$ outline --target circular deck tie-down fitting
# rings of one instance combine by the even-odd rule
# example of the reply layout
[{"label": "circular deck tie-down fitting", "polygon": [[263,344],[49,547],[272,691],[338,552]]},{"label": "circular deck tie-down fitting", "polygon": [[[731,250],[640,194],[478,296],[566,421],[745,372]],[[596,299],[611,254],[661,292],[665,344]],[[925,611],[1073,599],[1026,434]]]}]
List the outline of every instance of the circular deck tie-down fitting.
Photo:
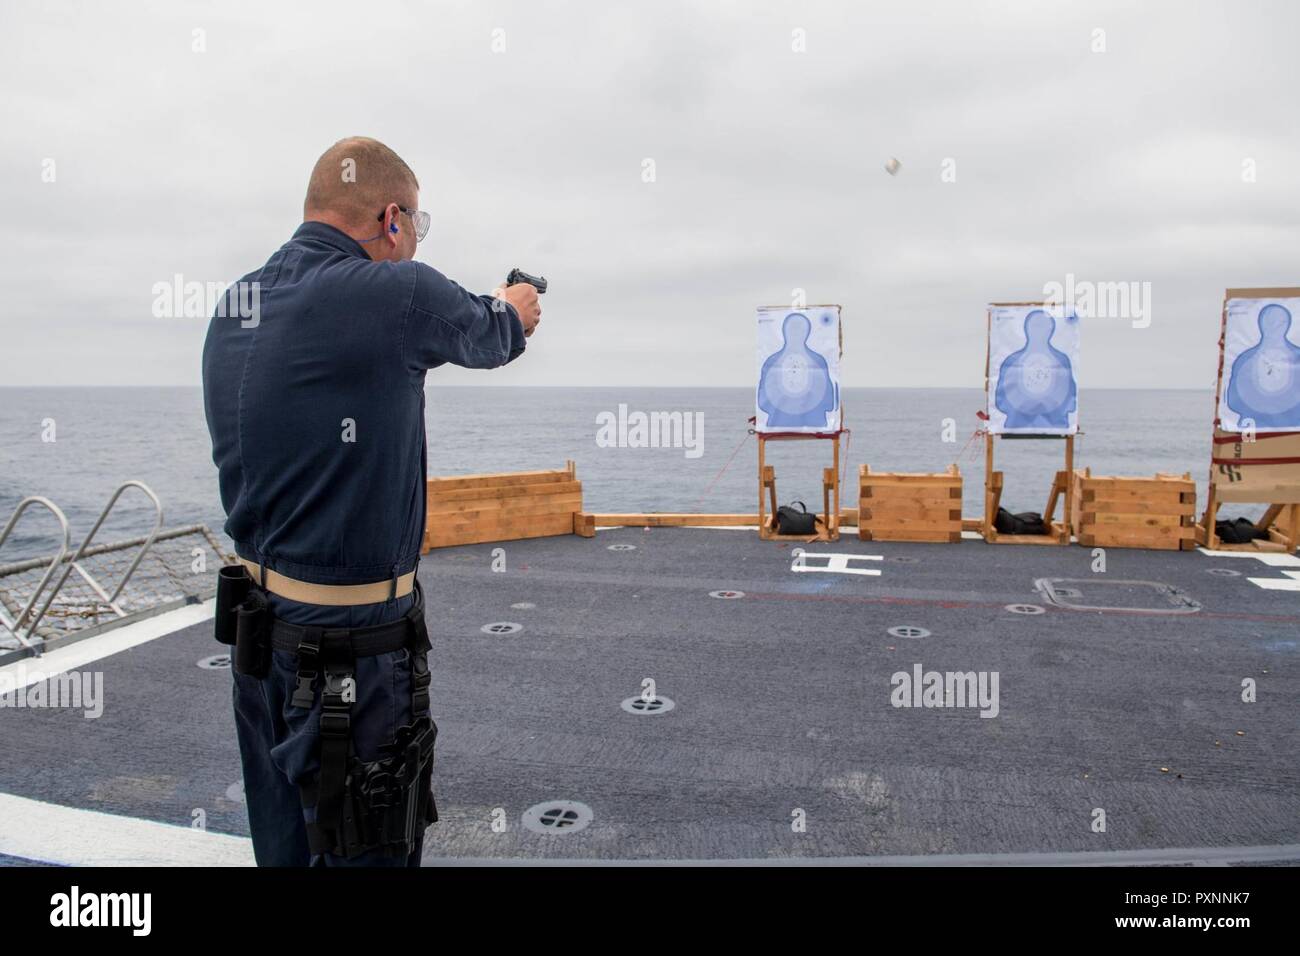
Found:
[{"label": "circular deck tie-down fitting", "polygon": [[1014,613],[1026,615],[1038,615],[1046,613],[1046,608],[1040,605],[1032,604],[1021,604],[1009,604],[1005,606],[1006,610]]},{"label": "circular deck tie-down fitting", "polygon": [[627,551],[636,550],[637,546],[630,544],[619,543],[615,544],[607,545],[607,550],[616,551]]},{"label": "circular deck tie-down fitting", "polygon": [[924,628],[912,625],[898,625],[887,629],[887,633],[892,637],[904,639],[920,639],[931,636],[931,632]]},{"label": "circular deck tie-down fitting", "polygon": [[675,708],[675,702],[668,698],[660,696],[656,696],[648,700],[639,695],[625,700],[620,704],[623,710],[636,715],[656,715],[665,713]]},{"label": "circular deck tie-down fitting", "polygon": [[1241,572],[1227,568],[1211,568],[1206,570],[1206,573],[1218,576],[1229,577],[1241,576]]},{"label": "circular deck tie-down fitting", "polygon": [[219,654],[200,659],[197,663],[197,666],[203,669],[210,669],[214,670],[229,669],[231,665],[231,658],[229,654]]},{"label": "circular deck tie-down fitting", "polygon": [[524,827],[532,832],[544,834],[568,834],[584,829],[595,817],[590,807],[580,802],[567,800],[553,800],[535,805],[524,812],[521,821]]},{"label": "circular deck tie-down fitting", "polygon": [[745,597],[745,592],[734,590],[717,590],[709,592],[709,596],[716,599],[729,600],[739,599]]},{"label": "circular deck tie-down fitting", "polygon": [[479,630],[483,633],[495,635],[504,635],[518,633],[523,630],[523,625],[512,622],[494,622],[482,626]]}]

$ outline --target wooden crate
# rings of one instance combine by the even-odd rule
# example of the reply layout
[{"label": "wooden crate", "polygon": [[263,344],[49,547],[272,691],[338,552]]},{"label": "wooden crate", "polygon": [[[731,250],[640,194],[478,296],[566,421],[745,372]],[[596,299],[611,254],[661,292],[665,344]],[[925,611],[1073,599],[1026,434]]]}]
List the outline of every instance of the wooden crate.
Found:
[{"label": "wooden crate", "polygon": [[866,464],[859,469],[860,490],[858,516],[858,536],[862,541],[960,542],[962,529],[962,478],[955,464],[942,473],[872,473]]},{"label": "wooden crate", "polygon": [[1195,546],[1195,521],[1196,487],[1189,473],[1182,475],[1158,474],[1150,478],[1107,476],[1092,476],[1090,469],[1076,471],[1073,486],[1073,530],[1079,544],[1086,547],[1109,547],[1172,550],[1192,550]]},{"label": "wooden crate", "polygon": [[574,462],[570,461],[560,470],[471,475],[427,480],[427,511],[424,549],[565,534],[594,535],[593,517],[582,512],[581,484],[576,478]]}]

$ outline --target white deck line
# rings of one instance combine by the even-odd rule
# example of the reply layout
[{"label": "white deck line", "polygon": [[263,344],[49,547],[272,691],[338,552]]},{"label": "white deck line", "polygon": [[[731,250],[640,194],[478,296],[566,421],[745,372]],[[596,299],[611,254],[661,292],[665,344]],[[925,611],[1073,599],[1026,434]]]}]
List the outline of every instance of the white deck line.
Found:
[{"label": "white deck line", "polygon": [[1204,555],[1215,558],[1253,558],[1271,567],[1300,567],[1300,558],[1291,553],[1279,552],[1262,552],[1211,550],[1198,546],[1195,550]]},{"label": "white deck line", "polygon": [[1248,577],[1247,581],[1262,588],[1272,590],[1300,591],[1300,571],[1284,569],[1280,572],[1287,577],[1281,579]]},{"label": "white deck line", "polygon": [[[63,806],[0,793],[0,854],[53,864],[93,866],[245,866],[254,864],[251,839],[187,827]],[[814,857],[650,860],[425,857],[425,866],[793,866],[1095,866],[1212,865],[1300,861],[1300,844],[1261,846],[1169,848],[1131,850],[837,857]]]},{"label": "white deck line", "polygon": [[212,618],[215,612],[215,597],[200,604],[186,606],[152,617],[52,650],[40,657],[23,658],[0,668],[0,674],[6,674],[12,680],[0,682],[6,688],[25,687],[58,674],[75,670],[125,650],[136,647]]},{"label": "white deck line", "polygon": [[1088,866],[1146,866],[1179,864],[1213,866],[1229,863],[1258,863],[1300,860],[1300,844],[1289,845],[1098,851],[910,855],[904,856],[748,858],[688,860],[655,860],[438,858],[424,857],[423,866],[706,866],[814,867],[827,866],[850,867],[890,866]]},{"label": "white deck line", "polygon": [[241,866],[254,865],[251,839],[176,825],[54,804],[0,793],[0,853],[29,860],[55,864],[86,866]]}]

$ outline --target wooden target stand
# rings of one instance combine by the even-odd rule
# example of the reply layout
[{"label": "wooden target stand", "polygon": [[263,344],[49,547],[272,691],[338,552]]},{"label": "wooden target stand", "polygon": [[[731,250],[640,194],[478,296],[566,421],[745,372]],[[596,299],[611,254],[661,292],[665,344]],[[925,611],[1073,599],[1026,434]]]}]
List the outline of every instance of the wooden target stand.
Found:
[{"label": "wooden target stand", "polygon": [[[1005,544],[1068,545],[1071,539],[1073,462],[1074,458],[1074,435],[996,435],[986,430],[985,469],[985,498],[984,515],[977,529],[987,543]],[[994,437],[1017,440],[1059,439],[1064,441],[1064,469],[1055,474],[1042,515],[1044,523],[1051,529],[1050,533],[1041,535],[1013,535],[998,533],[994,524],[1000,504],[1004,483],[1003,472],[994,469]],[[986,314],[987,329],[986,346],[985,391],[987,397],[990,381],[991,311]],[[1047,306],[1041,302],[1008,302],[1004,303],[991,303],[992,306]],[[1057,500],[1063,498],[1063,521],[1053,521]]]},{"label": "wooden target stand", "polygon": [[[844,431],[842,427],[838,431],[828,433],[756,432],[758,447],[758,525],[760,537],[764,540],[834,541],[839,540],[840,518],[840,438]],[[823,469],[823,513],[815,518],[817,530],[814,535],[799,535],[781,534],[776,531],[776,517],[778,505],[774,467],[766,464],[765,449],[767,441],[788,441],[792,440],[827,440],[832,442],[833,458],[832,467]]]},{"label": "wooden target stand", "polygon": [[[979,532],[987,543],[1012,544],[1065,545],[1070,544],[1073,501],[1072,491],[1074,448],[1074,435],[1008,435],[996,436],[986,431],[985,478],[985,508]],[[1025,534],[1017,535],[999,533],[993,525],[1001,502],[1004,480],[1003,471],[994,470],[994,437],[1019,440],[1060,439],[1064,441],[1064,470],[1056,472],[1048,496],[1046,507],[1042,513],[1043,521],[1051,530],[1048,534],[1036,535]],[[1059,522],[1053,520],[1058,499],[1063,499],[1063,519]]]},{"label": "wooden target stand", "polygon": [[[1224,376],[1223,350],[1226,336],[1228,299],[1237,299],[1300,298],[1300,287],[1226,289],[1222,314],[1212,450],[1206,507],[1201,523],[1196,526],[1196,542],[1209,550],[1294,553],[1300,545],[1300,432],[1255,434],[1254,441],[1246,441],[1242,434],[1221,430],[1218,415]],[[1269,536],[1247,543],[1226,543],[1220,540],[1214,528],[1219,509],[1223,503],[1267,504],[1267,511],[1256,523],[1256,528]]]}]

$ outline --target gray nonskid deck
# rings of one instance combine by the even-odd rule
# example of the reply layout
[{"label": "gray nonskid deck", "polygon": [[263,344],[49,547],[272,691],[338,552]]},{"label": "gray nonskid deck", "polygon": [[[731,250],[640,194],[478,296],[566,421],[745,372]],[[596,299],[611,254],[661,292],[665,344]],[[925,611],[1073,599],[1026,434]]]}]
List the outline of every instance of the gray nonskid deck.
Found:
[{"label": "gray nonskid deck", "polygon": [[[440,728],[435,785],[442,821],[429,830],[425,855],[438,859],[709,860],[931,856],[954,863],[973,854],[1045,854],[1292,845],[1300,843],[1300,752],[1295,715],[1300,594],[1261,589],[1246,578],[1281,576],[1258,561],[1182,553],[1108,551],[1106,575],[1093,575],[1088,548],[891,544],[856,541],[806,545],[807,552],[881,555],[881,577],[791,572],[791,548],[744,531],[610,529],[591,539],[569,537],[436,550],[421,562],[432,641],[434,714]],[[201,624],[101,661],[107,703],[98,721],[59,711],[6,711],[6,737],[23,759],[0,768],[0,792],[187,826],[195,808],[204,808],[210,830],[246,835],[244,807],[226,793],[239,776],[227,671],[200,670],[195,661],[221,651]],[[1118,591],[1088,583],[1103,578],[1171,585],[1204,608],[1189,616],[1048,609],[1038,616],[1012,613],[1006,604],[1045,604],[1037,578],[1071,579],[1083,602]],[[889,677],[918,663],[927,671],[997,671],[1000,714],[982,719],[977,709],[893,707]],[[578,833],[537,834],[520,825],[525,809],[548,800],[577,800],[593,809],[593,822]],[[636,717],[619,706],[648,680],[676,705],[669,713]],[[895,638],[886,631],[897,624],[926,628],[927,638]],[[1258,703],[1242,703],[1242,679],[1258,681]],[[522,624],[516,633],[483,633],[484,624]],[[1092,832],[1096,808],[1106,811],[1106,832]],[[1254,851],[1261,861],[1287,860],[1285,851]],[[709,597],[711,590],[743,590],[735,601]],[[1113,862],[1160,861],[1119,853]],[[496,548],[504,553],[505,571],[493,571]],[[1144,600],[1134,585],[1124,600]]]}]

